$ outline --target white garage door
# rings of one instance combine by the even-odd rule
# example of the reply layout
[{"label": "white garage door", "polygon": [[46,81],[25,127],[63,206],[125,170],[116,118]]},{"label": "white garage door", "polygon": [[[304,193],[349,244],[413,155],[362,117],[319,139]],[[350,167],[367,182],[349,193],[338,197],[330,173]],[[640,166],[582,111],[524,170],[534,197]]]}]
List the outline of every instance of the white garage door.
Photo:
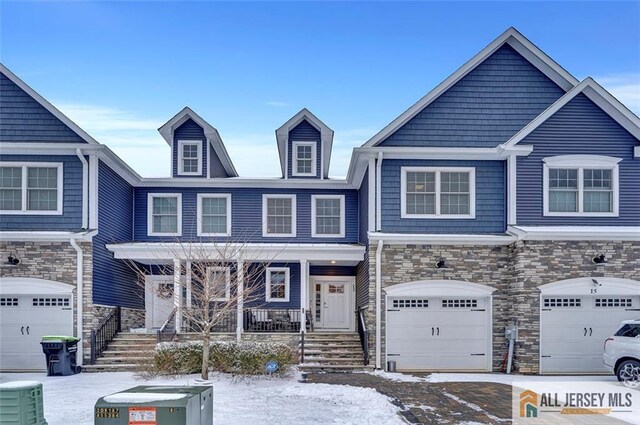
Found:
[{"label": "white garage door", "polygon": [[604,340],[614,334],[623,320],[640,318],[640,295],[632,294],[628,295],[581,295],[569,296],[555,295],[542,297],[541,318],[541,373],[590,373],[607,372],[604,366],[602,357]]},{"label": "white garage door", "polygon": [[387,360],[395,360],[397,369],[406,371],[435,370],[483,371],[490,370],[491,356],[489,347],[491,335],[490,326],[490,297],[405,297],[389,297],[387,301]]},{"label": "white garage door", "polygon": [[[0,370],[4,371],[33,370],[46,370],[45,360],[40,343],[42,336],[47,335],[73,335],[73,300],[70,292],[72,287],[65,284],[35,279],[17,279],[4,279],[0,281],[0,332]],[[49,293],[33,293],[35,289],[42,289],[49,286],[53,288]],[[16,289],[31,293],[11,294]]]}]

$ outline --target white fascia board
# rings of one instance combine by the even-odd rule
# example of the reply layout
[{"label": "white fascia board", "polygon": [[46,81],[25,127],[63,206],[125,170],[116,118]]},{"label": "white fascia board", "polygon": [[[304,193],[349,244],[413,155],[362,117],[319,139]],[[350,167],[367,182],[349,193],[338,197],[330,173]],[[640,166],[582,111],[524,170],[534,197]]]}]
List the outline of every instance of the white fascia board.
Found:
[{"label": "white fascia board", "polygon": [[579,84],[564,95],[550,106],[501,146],[501,148],[507,150],[515,148],[515,145],[525,138],[579,94],[584,94],[613,119],[635,137],[640,140],[640,119],[590,77],[588,77]]},{"label": "white fascia board", "polygon": [[640,241],[640,226],[508,226],[507,232],[515,236],[520,240],[541,240],[596,241]]},{"label": "white fascia board", "polygon": [[507,43],[566,91],[578,84],[578,80],[570,74],[516,30],[511,27],[478,53],[422,98],[365,143],[362,147],[371,147],[375,146],[397,130],[479,65],[503,45]]},{"label": "white fascia board", "polygon": [[404,234],[376,232],[368,232],[371,241],[383,240],[385,244],[414,244],[437,245],[474,245],[497,246],[511,244],[518,239],[512,235],[493,235],[471,234]]},{"label": "white fascia board", "polygon": [[92,239],[95,234],[97,234],[97,230],[88,230],[90,231],[78,232],[50,231],[4,231],[0,232],[0,241],[15,242],[29,241],[38,242],[65,242],[73,239],[79,241],[87,241]]},{"label": "white fascia board", "polygon": [[137,243],[107,244],[106,248],[114,253],[114,258],[144,261],[165,261],[173,258],[184,260],[219,258],[222,252],[229,258],[236,256],[241,256],[243,260],[248,262],[257,261],[320,261],[329,262],[336,260],[350,262],[358,262],[363,260],[366,249],[365,246],[341,244],[261,244],[257,243],[245,244],[240,243],[236,245],[223,242],[218,244],[214,243]]},{"label": "white fascia board", "polygon": [[82,143],[60,143],[56,142],[46,143],[36,143],[22,142],[18,143],[12,142],[0,142],[0,151],[3,154],[19,154],[32,155],[36,154],[65,155],[76,155],[77,149],[81,149],[85,153],[95,152],[107,148],[103,145]]},{"label": "white fascia board", "polygon": [[99,144],[97,141],[61,112],[23,81],[7,68],[7,67],[0,63],[0,72],[4,74],[8,78],[48,111],[52,114],[83,139],[89,144]]}]

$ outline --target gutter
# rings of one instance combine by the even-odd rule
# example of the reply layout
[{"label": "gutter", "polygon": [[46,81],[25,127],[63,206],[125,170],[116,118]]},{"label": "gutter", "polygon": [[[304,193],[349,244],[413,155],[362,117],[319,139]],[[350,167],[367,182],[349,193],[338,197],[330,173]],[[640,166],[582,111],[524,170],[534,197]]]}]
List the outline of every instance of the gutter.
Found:
[{"label": "gutter", "polygon": [[84,157],[83,153],[81,148],[76,149],[76,154],[79,159],[82,163],[83,170],[82,171],[82,229],[88,229],[88,163]]},{"label": "gutter", "polygon": [[375,278],[376,290],[376,359],[376,369],[381,369],[381,256],[383,245],[383,240],[379,239],[378,242],[376,252]]}]

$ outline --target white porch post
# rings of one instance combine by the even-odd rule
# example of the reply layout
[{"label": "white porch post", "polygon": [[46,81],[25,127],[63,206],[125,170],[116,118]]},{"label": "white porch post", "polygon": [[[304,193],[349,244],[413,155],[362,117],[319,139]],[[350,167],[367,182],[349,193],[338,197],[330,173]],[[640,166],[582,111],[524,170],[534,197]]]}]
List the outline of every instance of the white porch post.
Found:
[{"label": "white porch post", "polygon": [[182,322],[182,299],[181,276],[181,261],[177,257],[174,261],[174,307],[176,308],[175,321],[176,332],[179,333],[181,332]]},{"label": "white porch post", "polygon": [[300,319],[300,332],[303,333],[306,331],[306,314],[308,307],[308,295],[307,297],[309,282],[309,264],[307,260],[300,260],[300,286],[300,310],[301,314]]},{"label": "white porch post", "polygon": [[192,306],[192,272],[191,268],[192,264],[191,261],[186,261],[186,304],[187,308],[191,308]]},{"label": "white porch post", "polygon": [[243,313],[244,291],[244,262],[242,259],[238,259],[237,264],[237,292],[238,290],[237,299],[237,322],[236,333],[237,341],[240,342],[242,337],[243,329]]}]

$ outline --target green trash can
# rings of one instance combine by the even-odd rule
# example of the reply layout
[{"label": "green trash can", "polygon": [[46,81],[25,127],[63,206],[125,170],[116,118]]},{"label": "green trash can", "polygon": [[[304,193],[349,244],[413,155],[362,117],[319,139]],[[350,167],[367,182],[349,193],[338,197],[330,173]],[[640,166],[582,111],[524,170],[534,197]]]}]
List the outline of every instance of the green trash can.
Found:
[{"label": "green trash can", "polygon": [[41,383],[34,381],[14,381],[0,384],[0,424],[23,425],[47,425],[44,415],[43,402],[43,391]]},{"label": "green trash can", "polygon": [[211,386],[137,386],[124,391],[100,398],[96,403],[94,410],[94,425],[134,425],[138,424],[169,425],[209,425],[213,423],[213,390]]},{"label": "green trash can", "polygon": [[77,345],[80,339],[72,336],[43,336],[41,342],[42,348],[46,358],[47,376],[66,376],[75,374],[81,372],[81,366],[78,366],[76,357],[77,351]]}]

